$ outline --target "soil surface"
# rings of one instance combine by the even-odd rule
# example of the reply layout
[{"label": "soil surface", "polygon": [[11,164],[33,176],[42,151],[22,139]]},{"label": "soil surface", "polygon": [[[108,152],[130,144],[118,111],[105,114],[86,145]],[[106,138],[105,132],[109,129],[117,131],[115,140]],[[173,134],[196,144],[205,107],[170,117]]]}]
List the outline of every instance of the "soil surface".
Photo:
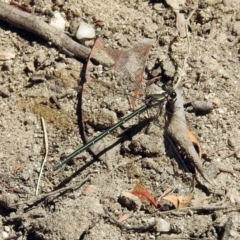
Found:
[{"label": "soil surface", "polygon": [[[1,131],[0,146],[0,219],[0,239],[52,240],[56,239],[80,240],[115,239],[240,239],[240,162],[240,1],[216,0],[151,2],[141,0],[137,1],[109,0],[100,1],[72,0],[64,1],[37,0],[29,2],[32,13],[46,22],[50,21],[54,11],[59,11],[66,21],[65,32],[74,37],[82,19],[94,28],[100,43],[106,45],[98,53],[109,55],[105,62],[94,60],[82,62],[68,55],[52,44],[29,32],[17,28],[0,20],[0,127]],[[185,105],[185,114],[188,127],[197,139],[196,148],[201,153],[203,170],[215,184],[211,186],[193,167],[191,162],[166,133],[167,122],[166,114],[170,109],[165,106],[172,96],[162,95],[162,84],[175,88],[177,83],[181,87]],[[158,93],[159,104],[132,118],[89,149],[69,161],[55,172],[52,166],[91,139],[97,136],[144,104],[149,105],[149,94]],[[204,101],[213,106],[212,110],[203,112],[196,111],[192,103],[197,100]],[[39,185],[38,180],[46,149],[46,133],[48,152]],[[93,39],[81,41],[90,49],[98,49]],[[185,120],[178,118],[178,125],[185,124]],[[42,118],[46,126],[45,134],[43,129]]]}]

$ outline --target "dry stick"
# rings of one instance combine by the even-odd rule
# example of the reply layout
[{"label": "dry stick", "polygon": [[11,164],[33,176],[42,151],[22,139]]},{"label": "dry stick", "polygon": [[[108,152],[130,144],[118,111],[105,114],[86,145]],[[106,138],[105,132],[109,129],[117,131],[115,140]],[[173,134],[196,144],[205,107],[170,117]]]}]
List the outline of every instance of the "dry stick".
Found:
[{"label": "dry stick", "polygon": [[190,55],[191,47],[191,42],[190,42],[188,29],[189,21],[190,20],[192,16],[198,8],[198,1],[195,7],[189,15],[187,19],[186,18],[185,29],[187,38],[188,46],[188,51],[186,56],[184,60],[182,69],[180,69],[180,75],[177,82],[174,87],[174,88],[178,88],[181,82],[182,78],[182,72],[184,69],[188,59]]},{"label": "dry stick", "polygon": [[38,181],[37,184],[36,191],[35,195],[37,196],[38,195],[38,191],[41,177],[43,172],[43,169],[47,159],[48,151],[48,140],[46,128],[44,119],[42,116],[41,118],[43,129],[44,134],[45,150],[45,154],[43,162],[41,168],[39,175]]},{"label": "dry stick", "polygon": [[223,160],[230,157],[240,151],[240,147],[235,150],[235,151],[228,155],[222,158],[222,160]]},{"label": "dry stick", "polygon": [[212,205],[204,205],[200,207],[189,207],[183,208],[176,210],[177,209],[161,212],[160,213],[161,215],[166,214],[181,215],[186,214],[186,212],[190,210],[193,211],[215,211],[219,210],[230,209],[234,211],[235,210],[240,210],[240,206],[233,207],[233,206],[224,205],[220,206]]},{"label": "dry stick", "polygon": [[111,220],[117,225],[121,228],[128,230],[142,231],[146,231],[151,229],[156,225],[156,221],[155,220],[151,223],[147,225],[137,226],[133,226],[126,224],[124,224],[118,221],[113,215],[113,214],[108,211],[107,207],[104,206],[104,210]]},{"label": "dry stick", "polygon": [[20,193],[24,193],[24,192],[18,189],[12,187],[7,184],[2,180],[0,178],[0,184],[1,184],[8,189],[13,192]]},{"label": "dry stick", "polygon": [[64,51],[68,53],[72,54],[77,58],[82,60],[86,60],[90,53],[90,49],[76,42],[69,37],[61,31],[53,27],[41,20],[41,18],[20,10],[14,7],[0,1],[0,20],[4,21],[11,24],[16,27],[26,30],[35,34],[41,37],[57,46]]},{"label": "dry stick", "polygon": [[235,174],[239,174],[240,172],[235,170],[228,169],[221,167],[217,168],[220,170],[218,171],[225,172]]},{"label": "dry stick", "polygon": [[31,199],[25,201],[19,202],[13,205],[14,207],[17,206],[25,204],[30,204],[30,203],[32,204],[52,195],[67,191],[68,190],[74,190],[78,188],[83,185],[86,181],[88,181],[91,176],[90,174],[89,176],[88,176],[79,183],[77,184],[65,187],[59,189],[51,192],[49,193],[44,194],[34,197]]},{"label": "dry stick", "polygon": [[[191,140],[188,135],[188,129],[184,112],[183,102],[182,91],[178,88],[176,89],[175,89],[177,96],[178,97],[174,100],[173,107],[173,114],[171,118],[170,122],[167,128],[167,133],[173,140],[184,152],[186,158],[190,160],[192,164],[198,171],[206,181],[210,183],[211,185],[215,185],[214,181],[210,179],[203,169],[202,164],[202,162]],[[179,119],[182,119],[182,124],[179,124]]]}]

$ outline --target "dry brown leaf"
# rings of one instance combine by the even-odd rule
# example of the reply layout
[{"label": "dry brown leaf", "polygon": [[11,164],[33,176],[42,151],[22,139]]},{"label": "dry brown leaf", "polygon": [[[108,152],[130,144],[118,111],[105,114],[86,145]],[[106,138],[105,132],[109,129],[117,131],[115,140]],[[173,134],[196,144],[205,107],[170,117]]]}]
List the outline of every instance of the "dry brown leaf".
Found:
[{"label": "dry brown leaf", "polygon": [[182,196],[169,195],[162,198],[162,199],[170,201],[175,207],[177,209],[186,207],[190,202],[192,199],[194,194],[195,182],[195,178],[193,178],[192,183],[193,190],[192,191],[190,194]]},{"label": "dry brown leaf", "polygon": [[132,194],[136,196],[141,199],[145,200],[152,204],[153,206],[157,208],[158,204],[158,203],[155,199],[153,195],[151,194],[149,190],[148,190],[142,185],[141,185],[139,181],[136,181],[136,184],[132,192]]},{"label": "dry brown leaf", "polygon": [[183,208],[187,206],[190,202],[191,201],[194,194],[194,192],[192,192],[188,195],[184,196],[180,196],[170,195],[163,197],[164,200],[167,200],[171,202],[175,207],[177,209]]}]

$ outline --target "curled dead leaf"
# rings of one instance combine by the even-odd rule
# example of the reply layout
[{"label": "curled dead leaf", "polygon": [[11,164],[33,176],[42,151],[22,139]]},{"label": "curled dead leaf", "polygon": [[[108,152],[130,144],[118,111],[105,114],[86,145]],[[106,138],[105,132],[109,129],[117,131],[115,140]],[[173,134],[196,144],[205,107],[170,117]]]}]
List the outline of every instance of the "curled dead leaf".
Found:
[{"label": "curled dead leaf", "polygon": [[132,192],[132,194],[138,197],[139,198],[147,201],[155,207],[157,208],[158,207],[158,203],[155,199],[154,197],[149,190],[147,190],[143,185],[142,186],[138,180],[135,182],[136,184]]},{"label": "curled dead leaf", "polygon": [[182,196],[169,195],[162,198],[165,200],[166,200],[170,201],[173,204],[176,209],[178,209],[186,207],[190,202],[191,201],[194,194],[194,192],[192,192],[188,195]]},{"label": "curled dead leaf", "polygon": [[192,184],[192,188],[193,188],[192,192],[187,195],[181,196],[172,195],[168,195],[162,198],[162,199],[170,201],[175,207],[177,209],[186,207],[191,201],[193,197],[194,193],[195,183],[195,179],[193,178]]}]

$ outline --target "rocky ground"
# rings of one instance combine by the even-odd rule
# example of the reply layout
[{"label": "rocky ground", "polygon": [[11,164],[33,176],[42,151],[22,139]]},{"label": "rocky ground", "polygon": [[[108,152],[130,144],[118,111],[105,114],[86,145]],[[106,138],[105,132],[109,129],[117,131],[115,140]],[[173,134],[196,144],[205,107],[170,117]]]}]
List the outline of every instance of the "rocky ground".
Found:
[{"label": "rocky ground", "polygon": [[[110,63],[94,63],[72,57],[61,49],[30,32],[9,24],[4,19],[0,21],[0,127],[1,131],[0,146],[0,219],[1,239],[49,240],[56,239],[109,239],[221,239],[226,240],[240,239],[240,188],[239,184],[240,176],[240,110],[240,1],[217,0],[187,1],[110,1],[62,0],[50,1],[34,0],[21,10],[31,9],[31,14],[38,16],[45,22],[52,22],[56,10],[63,16],[65,33],[91,49],[97,36],[107,46],[103,52],[112,52]],[[53,165],[71,153],[87,141],[96,136],[142,105],[146,103],[146,92],[154,90],[160,91],[163,83],[176,88],[177,81],[183,91],[182,95],[187,106],[185,113],[188,127],[198,140],[197,144],[202,153],[202,168],[214,183],[213,187],[203,179],[197,170],[197,179],[192,182],[194,169],[188,166],[190,162],[166,134],[165,100],[161,105],[136,116],[102,140],[88,151],[84,151],[57,171],[53,171]],[[213,104],[213,109],[207,113],[196,113],[191,105],[196,99]],[[81,21],[89,24],[90,40],[76,39],[76,33]],[[47,148],[47,159],[39,184],[38,177]],[[119,59],[118,67],[113,71],[111,60]],[[177,125],[182,126],[186,122],[180,117]],[[155,83],[150,84],[151,79],[161,79]],[[45,121],[46,130],[44,134],[42,121]],[[169,197],[159,199],[164,194]],[[22,7],[24,2],[17,2]],[[48,142],[46,148],[46,132]]]}]

